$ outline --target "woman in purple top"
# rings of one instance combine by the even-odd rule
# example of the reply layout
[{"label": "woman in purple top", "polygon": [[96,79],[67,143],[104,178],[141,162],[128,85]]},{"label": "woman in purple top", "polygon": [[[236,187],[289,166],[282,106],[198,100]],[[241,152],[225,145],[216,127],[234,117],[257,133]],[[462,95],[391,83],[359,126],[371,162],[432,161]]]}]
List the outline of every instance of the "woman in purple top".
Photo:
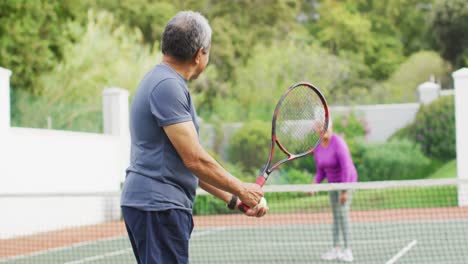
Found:
[{"label": "woman in purple top", "polygon": [[[351,157],[349,149],[345,141],[339,136],[333,133],[332,124],[330,121],[329,127],[322,140],[320,145],[314,151],[314,156],[316,164],[316,174],[314,183],[320,183],[326,178],[329,183],[336,183],[357,182],[357,172]],[[352,194],[350,190],[341,190],[339,191],[330,191],[329,195],[333,214],[333,248],[329,251],[322,255],[322,259],[327,260],[340,260],[349,262],[353,262],[353,257],[352,252],[349,246],[349,211],[351,202]],[[339,235],[341,229],[344,243],[344,249],[340,251],[339,242]]]}]

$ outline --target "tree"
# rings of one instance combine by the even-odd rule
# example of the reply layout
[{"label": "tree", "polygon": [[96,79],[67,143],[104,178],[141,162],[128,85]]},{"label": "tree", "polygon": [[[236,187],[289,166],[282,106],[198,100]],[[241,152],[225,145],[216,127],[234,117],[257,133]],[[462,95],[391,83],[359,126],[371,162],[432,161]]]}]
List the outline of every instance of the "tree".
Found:
[{"label": "tree", "polygon": [[238,67],[235,72],[235,78],[229,85],[228,93],[222,98],[216,98],[214,103],[215,113],[225,121],[242,121],[255,119],[270,120],[273,109],[278,99],[286,88],[300,81],[309,81],[319,86],[328,100],[335,102],[335,98],[339,97],[348,87],[341,85],[351,74],[352,68],[350,63],[331,54],[319,47],[298,41],[285,41],[272,46],[259,44],[252,49],[253,55],[245,67]]},{"label": "tree", "polygon": [[[102,131],[102,115],[101,110],[102,90],[107,87],[118,87],[134,91],[144,74],[152,68],[161,58],[157,44],[153,49],[143,43],[142,33],[137,29],[130,29],[123,25],[119,25],[114,16],[106,11],[97,13],[90,11],[86,28],[80,39],[65,46],[62,61],[56,64],[50,72],[38,76],[37,85],[41,92],[34,96],[20,95],[13,106],[16,112],[15,125],[41,128],[46,127],[46,118],[51,117],[54,129],[73,130],[93,132]],[[76,23],[72,22],[69,27],[80,27]]]},{"label": "tree", "polygon": [[143,34],[144,39],[151,47],[155,43],[160,42],[162,33],[166,24],[178,11],[171,1],[134,0],[117,1],[113,0],[102,0],[95,3],[88,4],[88,8],[107,11],[113,14],[114,17],[122,23],[130,27],[135,27],[140,29]]},{"label": "tree", "polygon": [[432,27],[433,32],[436,42],[436,47],[441,53],[444,58],[449,61],[457,68],[468,65],[468,39],[467,35],[468,29],[468,3],[464,0],[437,0],[434,6],[433,12]]},{"label": "tree", "polygon": [[11,82],[13,87],[36,92],[37,88],[35,82],[37,75],[51,70],[56,63],[60,60],[63,54],[63,47],[73,39],[73,35],[67,30],[65,22],[74,18],[82,9],[82,5],[77,1],[53,1],[39,0],[35,1],[21,0],[16,1],[10,0],[5,1],[0,1],[0,66],[11,69],[13,73]]},{"label": "tree", "polygon": [[403,56],[402,42],[395,36],[395,24],[384,15],[374,13],[380,6],[384,9],[380,13],[387,13],[386,6],[372,1],[349,1],[325,0],[316,8],[319,15],[317,20],[309,23],[308,27],[311,33],[326,47],[333,53],[362,65],[367,65],[369,71],[362,71],[363,76],[361,78],[371,78],[379,80],[386,79],[397,67],[402,60]]},{"label": "tree", "polygon": [[450,66],[434,51],[421,51],[413,54],[404,61],[392,75],[389,79],[379,85],[373,87],[372,92],[374,100],[378,100],[382,103],[388,103],[411,102],[417,101],[417,86],[424,82],[428,81],[432,78],[436,80],[440,80],[446,76],[451,70]]}]

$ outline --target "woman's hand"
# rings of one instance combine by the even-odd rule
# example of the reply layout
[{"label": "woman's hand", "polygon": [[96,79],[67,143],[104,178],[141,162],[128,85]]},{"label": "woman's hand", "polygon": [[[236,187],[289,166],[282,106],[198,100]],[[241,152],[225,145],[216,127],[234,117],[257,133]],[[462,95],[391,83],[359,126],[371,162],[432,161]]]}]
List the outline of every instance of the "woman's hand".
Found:
[{"label": "woman's hand", "polygon": [[[306,194],[311,196],[315,194],[315,192],[313,191],[307,191]],[[316,184],[315,180],[313,183],[312,181],[312,184]]]},{"label": "woman's hand", "polygon": [[345,204],[348,198],[348,196],[347,191],[342,191],[340,197],[340,202],[343,206]]}]

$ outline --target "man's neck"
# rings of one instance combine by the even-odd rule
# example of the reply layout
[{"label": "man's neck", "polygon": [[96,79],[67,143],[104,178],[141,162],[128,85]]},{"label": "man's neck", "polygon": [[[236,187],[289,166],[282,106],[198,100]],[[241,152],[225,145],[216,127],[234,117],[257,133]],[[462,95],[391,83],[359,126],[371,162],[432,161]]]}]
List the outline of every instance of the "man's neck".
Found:
[{"label": "man's neck", "polygon": [[172,57],[167,55],[163,55],[162,62],[170,67],[179,74],[186,80],[191,80],[193,75],[194,75],[194,71],[190,63],[188,62],[181,62]]}]

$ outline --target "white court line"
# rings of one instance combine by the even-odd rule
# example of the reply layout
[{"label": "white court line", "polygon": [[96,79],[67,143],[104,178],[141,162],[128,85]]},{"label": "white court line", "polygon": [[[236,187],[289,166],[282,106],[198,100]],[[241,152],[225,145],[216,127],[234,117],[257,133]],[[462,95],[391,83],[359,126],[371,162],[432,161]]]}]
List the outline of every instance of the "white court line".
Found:
[{"label": "white court line", "polygon": [[[117,256],[125,254],[132,252],[132,248],[127,248],[125,249],[111,252],[86,258],[64,263],[65,264],[80,264],[94,261],[103,259],[105,258]],[[217,228],[215,229],[198,232],[193,234],[192,237],[196,237],[210,234],[216,232],[222,231],[226,229],[227,228]]]},{"label": "white court line", "polygon": [[[309,245],[313,246],[314,245],[319,246],[326,245],[330,245],[330,241],[295,241],[297,242],[289,241],[264,241],[260,243],[262,244],[260,245],[276,246],[292,246],[290,245],[297,246],[305,246]],[[391,243],[392,244],[400,243],[403,241],[401,240],[353,240],[352,244],[355,245],[381,244],[387,244]],[[242,242],[242,246],[250,247],[260,244],[257,242],[250,242],[246,241],[248,242]]]},{"label": "white court line", "polygon": [[209,234],[218,232],[223,231],[229,229],[226,227],[222,227],[218,228],[215,228],[207,230],[200,231],[194,232],[191,236],[191,237],[195,237],[207,235]]},{"label": "white court line", "polygon": [[79,264],[83,263],[90,262],[106,258],[111,257],[117,256],[129,253],[130,252],[132,252],[132,248],[127,248],[127,249],[116,251],[95,256],[69,262],[63,263],[66,264]]},{"label": "white court line", "polygon": [[107,238],[91,241],[81,242],[77,243],[67,246],[59,247],[36,252],[28,254],[14,256],[5,258],[0,260],[0,264],[1,263],[9,261],[18,260],[26,258],[38,256],[42,255],[56,252],[64,250],[72,249],[78,247],[90,245],[96,243],[110,241],[117,240],[127,237],[125,236],[118,236],[116,237]]},{"label": "white court line", "polygon": [[392,258],[385,263],[387,264],[392,264],[394,263],[405,254],[415,245],[416,245],[417,241],[415,240],[411,241],[406,247],[401,250]]}]

